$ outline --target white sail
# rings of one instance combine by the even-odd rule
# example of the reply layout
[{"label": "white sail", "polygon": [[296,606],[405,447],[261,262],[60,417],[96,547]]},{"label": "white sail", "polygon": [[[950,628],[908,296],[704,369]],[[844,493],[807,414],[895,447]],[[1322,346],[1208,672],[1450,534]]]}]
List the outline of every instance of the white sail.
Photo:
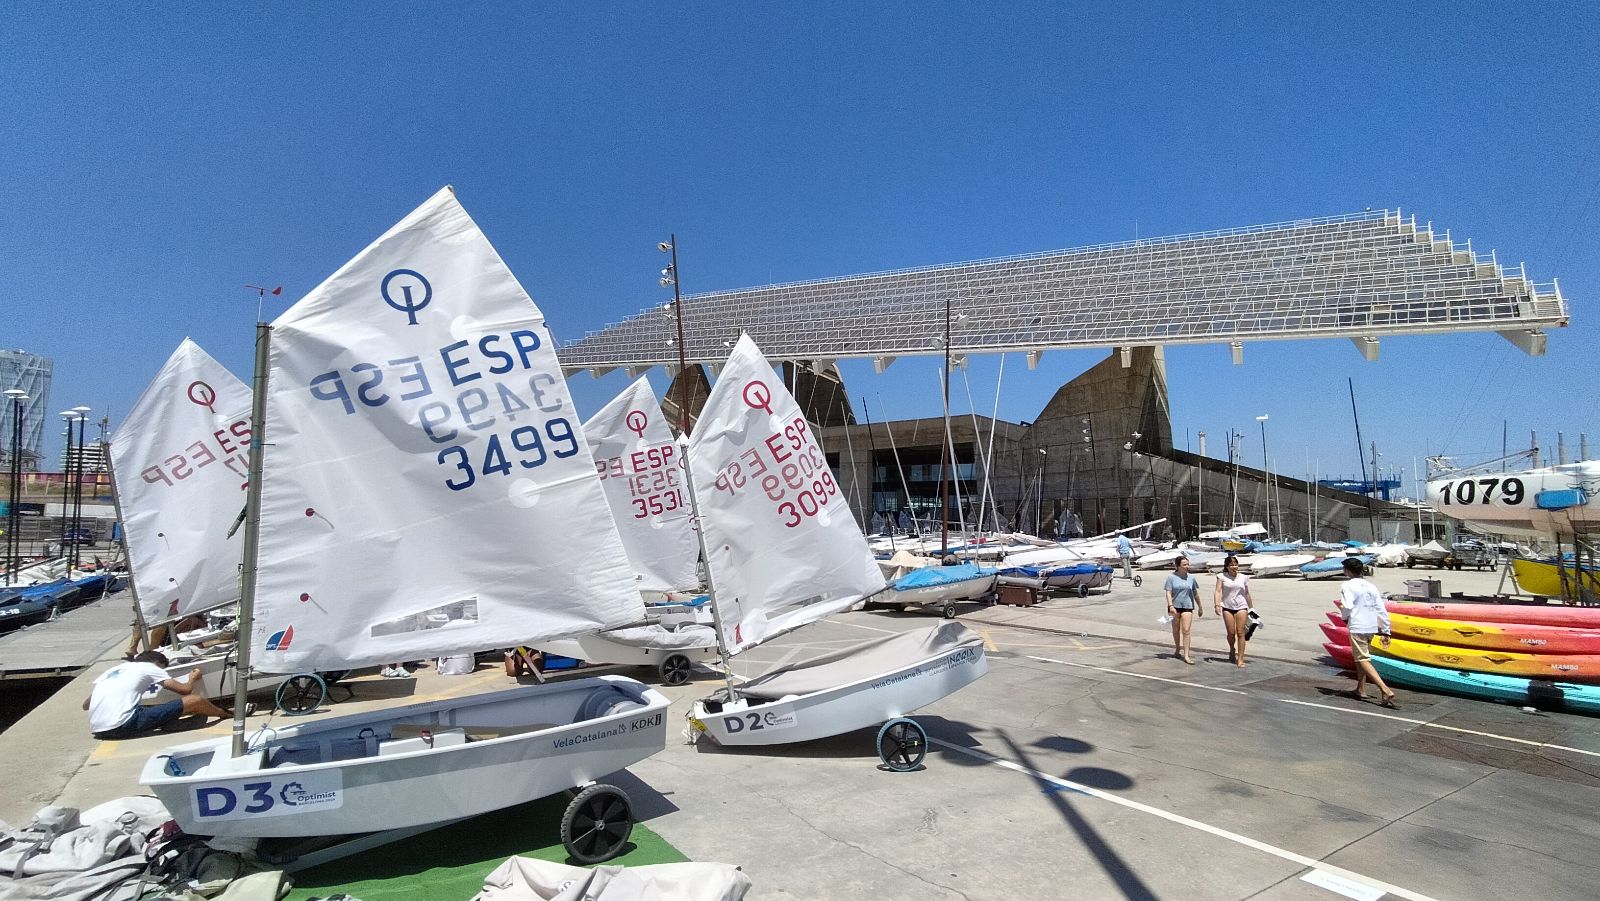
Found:
[{"label": "white sail", "polygon": [[732,352],[703,409],[690,439],[690,470],[725,647],[732,654],[766,638],[844,609],[886,585],[803,413],[752,340],[744,335]]},{"label": "white sail", "polygon": [[684,486],[681,455],[647,378],[642,377],[582,425],[604,489],[640,590],[659,592],[697,588],[698,539],[693,530],[691,512]]},{"label": "white sail", "polygon": [[146,623],[153,625],[238,601],[240,542],[225,537],[244,506],[248,466],[250,395],[247,386],[186,337],[139,398],[111,440],[110,458],[116,480],[133,582]]},{"label": "white sail", "polygon": [[528,643],[622,625],[638,617],[639,596],[541,313],[448,188],[435,195],[296,304],[272,325],[252,665],[266,673],[350,667]]}]

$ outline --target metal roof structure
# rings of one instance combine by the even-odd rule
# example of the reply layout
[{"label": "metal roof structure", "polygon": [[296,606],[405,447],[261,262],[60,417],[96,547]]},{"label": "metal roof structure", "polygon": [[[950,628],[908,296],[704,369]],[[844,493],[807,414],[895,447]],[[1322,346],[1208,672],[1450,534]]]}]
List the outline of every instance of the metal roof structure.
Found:
[{"label": "metal roof structure", "polygon": [[[689,362],[720,365],[739,332],[748,331],[770,359],[818,361],[871,357],[880,371],[898,356],[942,354],[947,301],[954,316],[951,344],[956,353],[1028,352],[1030,367],[1049,349],[1124,348],[1177,344],[1228,343],[1238,364],[1246,341],[1349,337],[1367,359],[1376,359],[1384,335],[1495,331],[1534,356],[1545,352],[1545,327],[1565,327],[1569,314],[1557,282],[1534,284],[1522,267],[1502,267],[1493,253],[1486,257],[1396,210],[1378,211],[1142,240],[988,260],[683,296],[683,334]],[[565,371],[640,370],[679,362],[672,304],[667,303],[564,345],[559,352]]]}]

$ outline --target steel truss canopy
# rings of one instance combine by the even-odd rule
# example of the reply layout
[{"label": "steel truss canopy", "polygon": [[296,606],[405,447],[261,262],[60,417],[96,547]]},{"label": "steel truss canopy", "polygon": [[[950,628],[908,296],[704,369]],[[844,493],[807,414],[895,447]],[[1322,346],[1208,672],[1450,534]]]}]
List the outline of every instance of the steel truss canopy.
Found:
[{"label": "steel truss canopy", "polygon": [[[942,354],[947,298],[954,314],[950,340],[956,353],[1028,352],[1030,367],[1046,349],[1121,348],[1125,362],[1131,347],[1207,343],[1230,345],[1234,362],[1242,362],[1244,342],[1348,337],[1366,359],[1376,359],[1383,335],[1496,331],[1530,355],[1544,354],[1547,326],[1566,327],[1569,313],[1557,282],[1532,283],[1521,265],[1509,267],[1398,211],[1378,211],[1127,242],[997,259],[683,296],[685,352],[690,363],[720,364],[741,331],[749,332],[772,361],[873,359],[879,372],[900,356]],[[597,376],[620,366],[636,371],[678,362],[673,304],[667,303],[563,346],[560,356],[567,373],[588,370]]]}]

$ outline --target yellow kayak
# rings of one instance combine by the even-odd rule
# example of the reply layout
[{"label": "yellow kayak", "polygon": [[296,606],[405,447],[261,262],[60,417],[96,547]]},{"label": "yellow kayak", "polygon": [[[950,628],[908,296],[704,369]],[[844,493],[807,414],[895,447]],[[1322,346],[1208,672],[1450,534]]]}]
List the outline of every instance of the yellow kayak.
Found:
[{"label": "yellow kayak", "polygon": [[1530,678],[1541,678],[1591,682],[1600,681],[1600,655],[1572,655],[1538,654],[1446,646],[1395,638],[1384,644],[1381,638],[1374,637],[1371,644],[1372,652],[1390,657],[1442,668]]},{"label": "yellow kayak", "polygon": [[[1523,593],[1551,597],[1560,597],[1564,594],[1561,589],[1560,573],[1553,562],[1518,557],[1512,560],[1512,567],[1518,583]],[[1585,570],[1582,575],[1584,586],[1589,593],[1600,593],[1600,574]],[[1566,566],[1568,585],[1574,587],[1579,574],[1571,564]]]},{"label": "yellow kayak", "polygon": [[1427,618],[1391,612],[1390,617],[1393,634],[1398,637],[1439,645],[1449,645],[1469,648],[1539,654],[1572,654],[1587,655],[1600,654],[1600,630],[1531,624],[1476,622]]}]

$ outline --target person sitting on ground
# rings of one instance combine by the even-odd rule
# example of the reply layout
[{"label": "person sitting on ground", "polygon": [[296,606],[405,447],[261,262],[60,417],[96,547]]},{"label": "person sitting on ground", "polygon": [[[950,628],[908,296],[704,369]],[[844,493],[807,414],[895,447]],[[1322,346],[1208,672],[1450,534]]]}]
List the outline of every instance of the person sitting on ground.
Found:
[{"label": "person sitting on ground", "polygon": [[[83,701],[83,709],[89,712],[89,726],[94,737],[101,740],[118,740],[131,738],[164,726],[184,716],[196,715],[226,718],[232,716],[203,695],[194,693],[200,684],[201,670],[197,667],[182,681],[170,678],[165,670],[169,660],[160,652],[146,651],[135,656],[134,660],[116,665],[95,680],[91,695]],[[147,706],[140,704],[143,697],[156,686],[168,689],[180,697],[162,704]]]}]

